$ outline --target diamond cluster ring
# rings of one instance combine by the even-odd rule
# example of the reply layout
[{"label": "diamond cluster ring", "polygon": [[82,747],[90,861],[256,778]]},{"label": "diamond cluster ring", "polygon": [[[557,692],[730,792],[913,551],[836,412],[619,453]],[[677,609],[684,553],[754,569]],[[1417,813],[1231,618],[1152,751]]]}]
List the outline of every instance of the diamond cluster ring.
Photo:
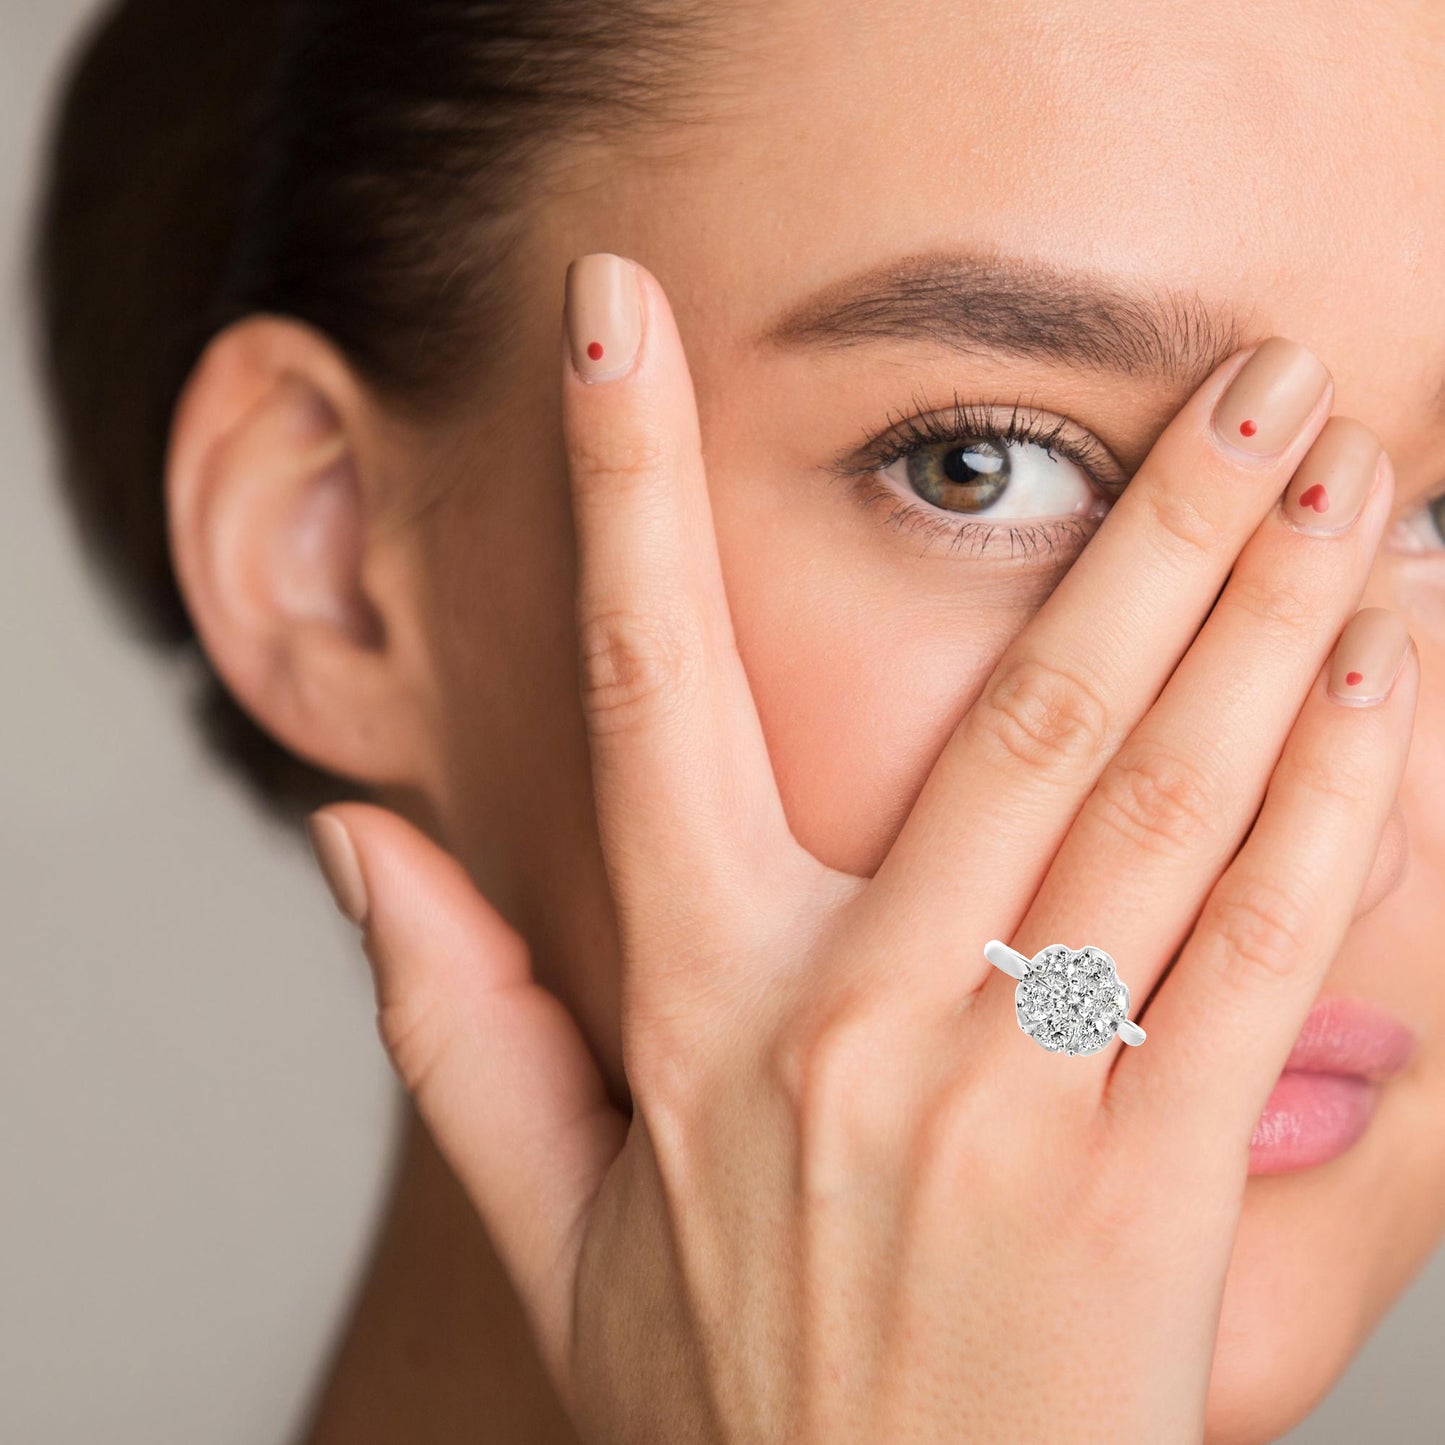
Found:
[{"label": "diamond cluster ring", "polygon": [[1015,996],[1017,1019],[1022,1030],[1047,1050],[1082,1056],[1100,1051],[1116,1034],[1126,1045],[1137,1046],[1145,1040],[1145,1031],[1127,1018],[1129,1003],[1128,988],[1119,980],[1114,959],[1105,951],[1088,945],[1076,951],[1060,944],[1048,945],[1030,960],[999,940],[989,940],[982,951],[990,963],[1019,981]]}]

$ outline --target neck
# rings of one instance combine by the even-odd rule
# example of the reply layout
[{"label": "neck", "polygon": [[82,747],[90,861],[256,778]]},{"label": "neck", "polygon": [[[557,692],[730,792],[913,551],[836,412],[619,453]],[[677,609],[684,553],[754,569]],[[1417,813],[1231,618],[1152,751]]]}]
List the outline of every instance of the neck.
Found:
[{"label": "neck", "polygon": [[413,1113],[408,1119],[404,1149],[378,1246],[303,1440],[309,1445],[373,1445],[405,1439],[411,1445],[460,1445],[484,1438],[499,1445],[576,1445],[576,1440],[532,1344],[521,1305],[468,1199]]}]

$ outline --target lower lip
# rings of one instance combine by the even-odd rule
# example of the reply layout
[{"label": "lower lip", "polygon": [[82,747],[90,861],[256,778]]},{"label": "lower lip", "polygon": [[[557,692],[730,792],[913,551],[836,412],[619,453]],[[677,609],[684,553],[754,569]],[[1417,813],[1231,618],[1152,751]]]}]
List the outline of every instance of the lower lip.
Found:
[{"label": "lower lip", "polygon": [[1257,1123],[1250,1144],[1249,1173],[1268,1174],[1299,1170],[1328,1162],[1346,1151],[1365,1132],[1375,1109],[1379,1085],[1357,1077],[1335,1074],[1287,1071],[1281,1074]]}]

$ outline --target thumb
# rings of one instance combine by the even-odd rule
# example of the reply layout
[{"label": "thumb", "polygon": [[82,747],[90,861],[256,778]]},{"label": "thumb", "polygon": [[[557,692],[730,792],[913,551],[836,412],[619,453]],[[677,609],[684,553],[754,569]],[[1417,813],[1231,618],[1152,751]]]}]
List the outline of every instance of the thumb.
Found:
[{"label": "thumb", "polygon": [[626,1135],[627,1123],[607,1098],[603,1079],[575,1020],[558,999],[534,981],[526,943],[478,892],[459,862],[398,815],[370,804],[344,803],[314,813],[307,825],[318,860],[343,912],[361,927],[376,986],[380,1032],[391,1060],[434,1141],[472,1200],[524,1305],[545,1362],[559,1384],[569,1376],[568,1347],[577,1264],[589,1206]]}]

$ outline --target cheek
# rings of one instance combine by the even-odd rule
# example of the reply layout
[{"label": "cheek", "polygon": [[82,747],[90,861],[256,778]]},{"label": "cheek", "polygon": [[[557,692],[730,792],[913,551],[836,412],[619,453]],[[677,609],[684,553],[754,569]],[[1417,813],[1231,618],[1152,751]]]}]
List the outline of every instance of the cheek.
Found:
[{"label": "cheek", "polygon": [[1388,570],[1379,591],[1388,594],[1388,605],[1393,605],[1405,614],[1422,655],[1428,650],[1438,653],[1445,648],[1445,560],[1436,554],[1427,558],[1399,558]]},{"label": "cheek", "polygon": [[1250,1179],[1228,1271],[1208,1394],[1206,1445],[1253,1445],[1280,1438],[1314,1408],[1336,1383],[1372,1330],[1430,1256],[1440,1232],[1443,1154],[1435,1142],[1444,1081],[1438,1068],[1425,1067],[1386,1086],[1370,1129],[1351,1150],[1318,1170]]},{"label": "cheek", "polygon": [[[1280,1198],[1261,1203],[1251,1184],[1229,1268],[1207,1398],[1205,1445],[1255,1445],[1280,1438],[1302,1420],[1325,1395],[1348,1363],[1354,1345],[1348,1323],[1357,1307],[1358,1282],[1336,1273],[1332,1259],[1316,1253],[1328,1233],[1318,1207],[1297,1198],[1292,1207]],[[1285,1187],[1308,1191],[1310,1183],[1292,1180]]]},{"label": "cheek", "polygon": [[1445,794],[1445,581],[1445,559],[1435,557],[1426,568],[1404,564],[1382,569],[1362,599],[1362,604],[1394,607],[1404,614],[1419,651],[1420,683],[1409,754],[1399,794],[1406,846],[1397,890],[1382,903],[1377,918],[1390,929],[1388,965],[1381,969],[1382,978],[1408,981],[1410,993],[1400,992],[1397,1007],[1408,1010],[1438,1039],[1445,1028],[1445,975],[1438,966],[1438,950],[1433,943],[1445,921],[1445,809],[1440,806]]},{"label": "cheek", "polygon": [[886,854],[953,729],[977,696],[1001,653],[1043,603],[1064,572],[1062,567],[1022,569],[954,556],[922,554],[917,542],[899,536],[837,485],[821,483],[805,468],[769,467],[766,450],[742,456],[712,481],[715,524],[734,628],[763,727],[783,803],[794,835],[820,862],[857,876],[871,876]]},{"label": "cheek", "polygon": [[824,561],[787,565],[785,544],[779,542],[776,558],[756,546],[727,564],[734,624],[765,734],[784,806],[796,839],[823,863],[858,876],[871,876],[889,848],[938,755],[1021,620],[994,615],[991,624],[970,621],[958,607],[930,607],[919,597],[900,597],[890,585],[868,586],[856,570]]}]

